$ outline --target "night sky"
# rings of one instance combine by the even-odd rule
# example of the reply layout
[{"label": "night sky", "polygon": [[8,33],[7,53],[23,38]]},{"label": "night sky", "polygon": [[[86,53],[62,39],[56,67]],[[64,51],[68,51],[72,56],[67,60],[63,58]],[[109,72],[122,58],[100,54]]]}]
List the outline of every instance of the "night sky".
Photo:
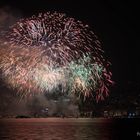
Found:
[{"label": "night sky", "polygon": [[102,46],[112,64],[113,78],[116,82],[123,82],[134,81],[139,82],[139,70],[140,72],[139,63],[139,49],[138,34],[139,36],[138,29],[138,10],[136,6],[137,4],[133,2],[120,2],[116,0],[114,1],[108,0],[104,1],[98,0],[92,0],[94,1],[87,0],[77,2],[73,0],[68,1],[64,0],[37,0],[35,1],[31,0],[29,4],[27,0],[21,1],[17,1],[13,0],[8,2],[4,0],[4,2],[1,1],[1,7],[9,6],[13,11],[17,11],[21,13],[25,17],[42,12],[49,11],[49,10],[53,11],[57,11],[65,13],[69,16],[80,20],[90,25],[98,36],[102,43]]},{"label": "night sky", "polygon": [[124,85],[129,82],[139,83],[139,77],[140,79],[139,73],[140,69],[139,56],[139,44],[138,37],[139,39],[138,24],[139,14],[137,6],[139,4],[132,2],[124,2],[116,0],[113,1],[109,0],[104,1],[98,0],[80,0],[82,1],[71,0],[67,1],[67,0],[27,0],[20,1],[12,0],[13,1],[0,0],[0,8],[7,7],[16,15],[23,17],[28,17],[34,14],[38,14],[39,12],[54,11],[65,13],[70,17],[73,17],[84,22],[84,23],[89,25],[98,36],[102,44],[103,50],[105,50],[105,54],[107,58],[112,64],[111,68],[113,75],[113,79],[117,85]]}]

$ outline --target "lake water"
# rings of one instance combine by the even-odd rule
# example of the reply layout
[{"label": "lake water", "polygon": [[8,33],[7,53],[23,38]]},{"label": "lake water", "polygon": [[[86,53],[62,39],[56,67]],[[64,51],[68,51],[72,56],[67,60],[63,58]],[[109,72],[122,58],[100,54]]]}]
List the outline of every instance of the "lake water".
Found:
[{"label": "lake water", "polygon": [[122,139],[124,140],[130,138],[134,140],[137,138],[140,139],[140,119],[92,119],[76,118],[78,119],[72,118],[63,118],[65,119],[59,118],[47,118],[45,119],[41,118],[33,119],[35,118],[29,119],[0,119],[0,140],[118,140]]}]

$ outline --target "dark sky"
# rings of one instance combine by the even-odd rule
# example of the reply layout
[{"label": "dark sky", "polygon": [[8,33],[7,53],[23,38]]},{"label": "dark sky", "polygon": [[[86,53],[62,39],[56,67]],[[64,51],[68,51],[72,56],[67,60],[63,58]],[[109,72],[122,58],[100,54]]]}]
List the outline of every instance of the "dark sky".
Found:
[{"label": "dark sky", "polygon": [[90,25],[94,30],[94,31],[98,36],[102,43],[102,46],[105,52],[112,64],[113,79],[117,83],[123,83],[131,81],[134,82],[139,82],[139,77],[140,79],[139,73],[140,69],[139,56],[139,44],[140,44],[138,40],[139,36],[138,27],[139,12],[137,7],[138,3],[132,2],[126,2],[115,0],[111,1],[111,0],[83,0],[79,1],[73,0],[25,0],[22,1],[18,0],[9,0],[9,2],[5,0],[1,0],[0,3],[1,7],[8,6],[14,11],[18,11],[23,16],[27,17],[40,12],[50,11],[56,11],[65,13],[69,16],[80,20]]}]

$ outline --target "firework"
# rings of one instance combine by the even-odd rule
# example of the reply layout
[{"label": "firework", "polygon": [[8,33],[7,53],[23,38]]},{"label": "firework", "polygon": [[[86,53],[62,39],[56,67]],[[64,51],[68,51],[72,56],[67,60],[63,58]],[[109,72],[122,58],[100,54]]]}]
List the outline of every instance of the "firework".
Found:
[{"label": "firework", "polygon": [[2,39],[1,37],[0,54],[0,67],[2,78],[8,86],[14,89],[17,89],[19,93],[25,96],[35,93],[49,93],[57,91],[71,93],[75,93],[86,97],[95,94],[97,100],[102,99],[104,95],[108,95],[109,87],[112,83],[111,78],[111,72],[108,70],[109,62],[104,59],[103,54],[100,43],[96,36],[90,29],[87,24],[86,26],[80,21],[68,17],[64,14],[59,13],[55,12],[53,13],[47,12],[47,13],[20,20],[10,28],[8,32],[7,31]]}]

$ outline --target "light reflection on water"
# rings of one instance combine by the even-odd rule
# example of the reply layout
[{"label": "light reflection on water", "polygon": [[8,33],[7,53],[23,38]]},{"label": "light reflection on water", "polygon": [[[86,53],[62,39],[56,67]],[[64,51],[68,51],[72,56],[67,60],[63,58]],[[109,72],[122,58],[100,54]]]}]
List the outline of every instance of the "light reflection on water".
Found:
[{"label": "light reflection on water", "polygon": [[113,128],[112,130],[113,125],[111,120],[101,119],[94,120],[90,119],[14,119],[12,120],[6,120],[4,121],[0,120],[0,140],[113,140],[118,137],[114,136],[118,134],[116,132]]}]

